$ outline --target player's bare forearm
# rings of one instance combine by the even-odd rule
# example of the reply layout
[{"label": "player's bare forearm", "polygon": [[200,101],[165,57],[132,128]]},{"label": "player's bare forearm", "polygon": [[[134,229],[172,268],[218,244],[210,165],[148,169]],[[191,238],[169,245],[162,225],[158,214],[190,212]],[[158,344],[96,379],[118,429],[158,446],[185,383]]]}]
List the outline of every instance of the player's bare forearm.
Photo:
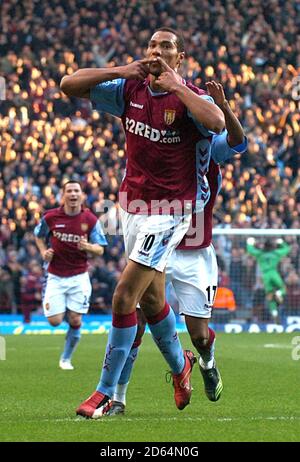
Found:
[{"label": "player's bare forearm", "polygon": [[112,68],[103,68],[99,69],[91,68],[81,69],[77,71],[73,74],[64,76],[61,81],[60,86],[61,90],[68,96],[72,96],[85,98],[89,98],[90,89],[100,83],[122,77],[121,76],[120,67],[116,67]]},{"label": "player's bare forearm", "polygon": [[44,254],[47,249],[46,245],[43,239],[36,237],[35,236],[35,241],[41,255],[43,257]]},{"label": "player's bare forearm", "polygon": [[214,104],[208,101],[194,93],[194,92],[184,85],[178,85],[174,92],[185,105],[191,113],[197,120],[200,123],[207,129],[212,131],[216,133],[221,133],[225,126],[225,120],[223,112]]},{"label": "player's bare forearm", "polygon": [[103,247],[97,244],[90,244],[90,249],[88,251],[92,254],[96,256],[102,256],[104,251]]},{"label": "player's bare forearm", "polygon": [[235,115],[231,109],[229,104],[226,99],[223,104],[220,108],[224,115],[226,128],[228,132],[228,142],[231,147],[233,147],[243,143],[245,135],[242,127],[238,119]]},{"label": "player's bare forearm", "polygon": [[231,147],[233,147],[243,143],[244,139],[244,132],[242,127],[239,121],[232,111],[228,102],[226,98],[222,84],[213,80],[206,83],[208,94],[213,98],[215,102],[223,112],[225,119],[226,128],[228,132],[228,142]]},{"label": "player's bare forearm", "polygon": [[60,86],[61,90],[68,96],[73,96],[85,98],[90,98],[90,89],[96,86],[97,84],[119,78],[127,79],[144,80],[149,73],[149,69],[148,65],[156,61],[155,59],[141,59],[133,62],[127,65],[110,68],[89,68],[78,70],[73,74],[64,76],[61,81]]},{"label": "player's bare forearm", "polygon": [[79,249],[92,254],[96,256],[102,256],[104,251],[102,246],[98,244],[94,244],[90,243],[83,239],[78,244]]},{"label": "player's bare forearm", "polygon": [[38,248],[43,259],[44,260],[48,262],[50,262],[52,259],[54,255],[54,250],[51,248],[47,248],[47,247],[43,239],[36,237],[35,236],[35,241]]}]

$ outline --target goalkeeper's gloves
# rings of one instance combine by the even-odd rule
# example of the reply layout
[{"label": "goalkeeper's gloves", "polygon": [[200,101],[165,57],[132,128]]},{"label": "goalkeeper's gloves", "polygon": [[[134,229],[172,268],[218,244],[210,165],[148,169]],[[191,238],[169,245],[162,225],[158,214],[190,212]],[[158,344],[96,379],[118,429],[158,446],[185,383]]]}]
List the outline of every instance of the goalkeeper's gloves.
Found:
[{"label": "goalkeeper's gloves", "polygon": [[254,237],[249,237],[247,240],[247,244],[252,245],[256,244],[254,243],[256,242]]}]

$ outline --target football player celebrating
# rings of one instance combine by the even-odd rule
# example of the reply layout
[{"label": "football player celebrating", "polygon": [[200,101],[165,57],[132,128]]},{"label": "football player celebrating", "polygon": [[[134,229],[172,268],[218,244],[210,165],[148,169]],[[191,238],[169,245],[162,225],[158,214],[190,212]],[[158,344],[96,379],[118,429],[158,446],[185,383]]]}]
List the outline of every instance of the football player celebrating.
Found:
[{"label": "football player celebrating", "polygon": [[165,300],[165,268],[168,257],[184,236],[190,224],[192,207],[198,205],[202,207],[209,195],[207,182],[204,176],[197,182],[197,162],[201,162],[204,168],[208,166],[210,154],[210,131],[221,132],[224,127],[224,114],[203,91],[184,81],[178,72],[184,57],[184,46],[182,37],[174,30],[163,28],[153,34],[148,45],[146,58],[123,66],[99,69],[82,69],[62,78],[61,88],[67,95],[90,98],[95,109],[120,117],[125,131],[127,160],[126,171],[120,190],[121,216],[126,253],[129,259],[115,290],[112,303],[113,319],[100,380],[94,393],[78,407],[77,414],[90,418],[101,417],[106,404],[112,396],[137,332],[136,304],[150,297],[153,302],[145,314],[154,338],[172,371],[175,403],[178,409],[182,410],[189,404],[192,391],[190,377],[195,358],[192,352],[183,350],[176,332],[175,316]]},{"label": "football player celebrating", "polygon": [[[221,187],[222,180],[220,167],[218,161],[224,161],[239,153],[243,153],[247,148],[247,141],[242,127],[239,121],[232,111],[224,93],[222,85],[213,81],[207,83],[208,92],[224,113],[227,130],[221,134],[213,136],[211,148],[212,154],[207,175],[210,189],[210,197],[204,209],[203,220],[194,213],[191,228],[168,260],[166,271],[166,282],[173,285],[179,304],[179,313],[184,316],[187,328],[192,342],[199,354],[199,366],[204,382],[204,387],[207,398],[211,401],[216,401],[220,398],[223,387],[221,376],[216,364],[214,356],[215,346],[215,332],[208,326],[217,289],[218,281],[218,270],[216,256],[212,241],[213,206]],[[139,309],[139,326],[138,333],[119,379],[113,399],[109,405],[106,414],[111,415],[124,414],[126,401],[126,393],[133,365],[138,353],[139,346],[144,333],[146,321]],[[196,231],[200,232],[200,241]]]}]

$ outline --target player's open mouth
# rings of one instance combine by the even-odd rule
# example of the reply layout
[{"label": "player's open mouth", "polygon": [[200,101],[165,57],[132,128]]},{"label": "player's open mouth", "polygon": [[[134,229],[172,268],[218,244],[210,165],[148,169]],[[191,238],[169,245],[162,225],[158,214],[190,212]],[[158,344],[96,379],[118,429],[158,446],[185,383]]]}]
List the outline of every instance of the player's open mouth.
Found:
[{"label": "player's open mouth", "polygon": [[156,76],[157,78],[161,73],[162,71],[160,63],[151,63],[149,66],[149,70],[151,74]]}]

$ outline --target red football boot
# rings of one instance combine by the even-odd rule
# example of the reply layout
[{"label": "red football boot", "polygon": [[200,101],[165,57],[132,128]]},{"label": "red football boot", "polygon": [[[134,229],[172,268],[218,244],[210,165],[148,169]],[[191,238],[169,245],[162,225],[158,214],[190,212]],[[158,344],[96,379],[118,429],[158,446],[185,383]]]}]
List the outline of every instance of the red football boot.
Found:
[{"label": "red football boot", "polygon": [[180,374],[172,374],[174,390],[174,396],[177,408],[180,410],[182,410],[189,404],[192,392],[191,377],[192,369],[197,360],[192,351],[186,350],[184,351],[185,363],[183,370]]},{"label": "red football boot", "polygon": [[100,417],[105,414],[106,409],[108,406],[110,399],[106,394],[105,396],[102,392],[95,391],[89,398],[82,403],[80,405],[76,410],[76,414],[87,418],[91,418],[95,419]]}]

